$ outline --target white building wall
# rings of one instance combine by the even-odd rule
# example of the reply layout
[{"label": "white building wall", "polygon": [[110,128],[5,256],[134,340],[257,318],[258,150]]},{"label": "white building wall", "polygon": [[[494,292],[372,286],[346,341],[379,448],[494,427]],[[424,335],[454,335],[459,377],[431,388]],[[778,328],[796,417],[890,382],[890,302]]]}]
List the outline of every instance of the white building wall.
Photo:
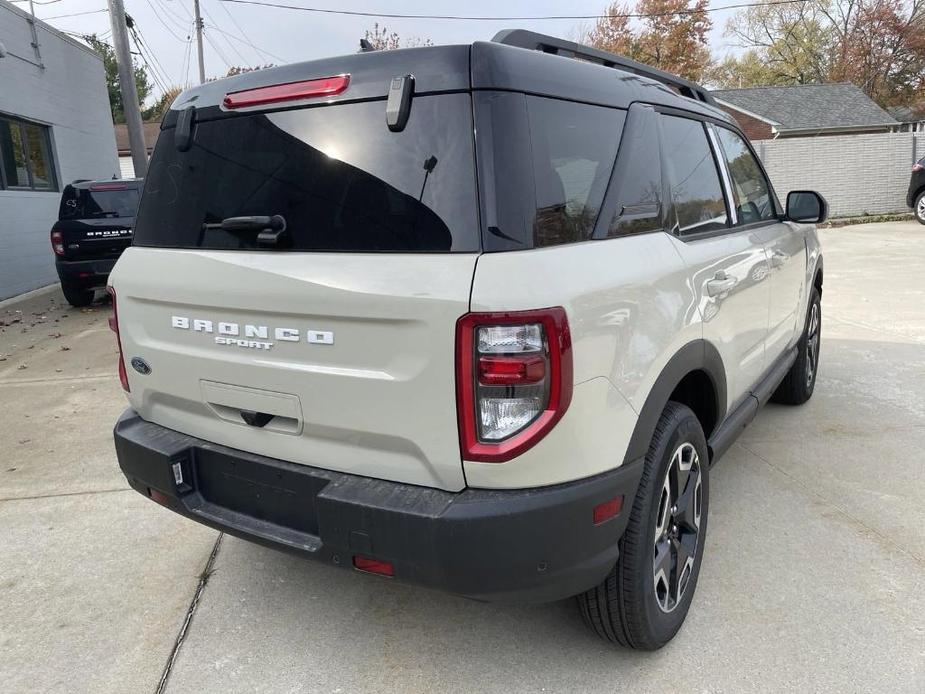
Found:
[{"label": "white building wall", "polygon": [[782,138],[753,143],[766,168],[781,202],[785,203],[786,193],[792,190],[816,190],[828,200],[832,217],[843,217],[908,212],[905,199],[915,158],[925,155],[925,139],[911,132]]},{"label": "white building wall", "polygon": [[51,126],[51,138],[59,190],[55,192],[40,192],[0,190],[0,300],[57,281],[49,239],[50,228],[56,220],[61,188],[66,183],[78,178],[107,179],[120,175],[102,60],[88,48],[36,20],[39,50],[44,69],[33,63],[39,62],[31,45],[30,16],[4,0],[0,0],[0,41],[8,53],[0,62],[0,114],[15,116]]},{"label": "white building wall", "polygon": [[130,156],[119,156],[120,178],[127,179],[135,178],[133,158]]}]

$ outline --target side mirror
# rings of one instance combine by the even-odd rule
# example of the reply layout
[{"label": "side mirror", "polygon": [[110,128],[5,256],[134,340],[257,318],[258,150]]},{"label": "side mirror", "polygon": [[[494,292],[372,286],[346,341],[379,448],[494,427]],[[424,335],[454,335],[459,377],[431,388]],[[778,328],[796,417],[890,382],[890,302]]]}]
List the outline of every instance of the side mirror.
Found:
[{"label": "side mirror", "polygon": [[828,203],[819,193],[812,191],[792,191],[787,194],[786,215],[789,220],[804,223],[822,223],[828,218]]}]

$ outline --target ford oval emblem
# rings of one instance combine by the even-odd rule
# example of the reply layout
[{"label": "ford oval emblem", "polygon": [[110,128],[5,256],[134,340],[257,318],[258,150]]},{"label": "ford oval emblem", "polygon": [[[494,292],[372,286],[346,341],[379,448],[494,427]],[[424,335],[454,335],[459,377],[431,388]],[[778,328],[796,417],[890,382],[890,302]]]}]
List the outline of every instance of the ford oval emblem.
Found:
[{"label": "ford oval emblem", "polygon": [[151,368],[147,362],[143,359],[139,357],[133,357],[130,363],[134,370],[143,375],[147,375],[151,373]]}]

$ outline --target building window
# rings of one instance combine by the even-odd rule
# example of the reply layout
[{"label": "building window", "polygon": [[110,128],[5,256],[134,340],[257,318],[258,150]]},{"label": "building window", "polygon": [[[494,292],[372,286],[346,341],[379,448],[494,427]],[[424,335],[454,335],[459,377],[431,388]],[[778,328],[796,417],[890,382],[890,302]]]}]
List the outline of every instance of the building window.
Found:
[{"label": "building window", "polygon": [[51,191],[57,190],[50,136],[50,129],[46,126],[7,117],[0,116],[0,189]]}]

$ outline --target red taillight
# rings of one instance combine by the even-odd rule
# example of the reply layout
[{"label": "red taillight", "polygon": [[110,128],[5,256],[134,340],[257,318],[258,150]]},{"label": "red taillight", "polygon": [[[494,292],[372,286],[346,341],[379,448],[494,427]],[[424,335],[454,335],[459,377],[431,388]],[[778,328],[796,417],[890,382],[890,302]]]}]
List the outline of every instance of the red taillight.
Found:
[{"label": "red taillight", "polygon": [[105,191],[124,190],[128,189],[128,184],[121,182],[114,182],[112,183],[94,183],[89,186],[89,191]]},{"label": "red taillight", "polygon": [[394,568],[391,563],[358,555],[353,556],[353,563],[355,568],[362,571],[390,577],[394,577]]},{"label": "red taillight", "polygon": [[594,507],[593,512],[593,524],[598,525],[618,515],[622,509],[623,499],[622,495],[613,498]]},{"label": "red taillight", "polygon": [[541,440],[564,414],[570,403],[572,391],[572,363],[570,334],[566,314],[562,307],[537,310],[497,313],[471,313],[460,318],[457,324],[457,404],[461,451],[463,459],[484,462],[503,462],[518,456]]},{"label": "red taillight", "polygon": [[270,104],[281,102],[337,95],[345,91],[349,83],[349,74],[268,86],[228,93],[224,97],[223,103],[224,107],[230,109]]},{"label": "red taillight", "polygon": [[502,356],[498,357],[480,356],[478,363],[478,375],[479,383],[485,385],[509,385],[534,384],[543,381],[545,375],[546,359],[540,356],[525,357],[517,356]]},{"label": "red taillight", "polygon": [[925,171],[925,165],[924,165],[920,163],[917,163],[913,165],[912,170],[914,172],[918,172]]},{"label": "red taillight", "polygon": [[53,250],[56,256],[64,256],[65,252],[62,232],[53,229],[50,234],[50,239]]},{"label": "red taillight", "polygon": [[126,392],[130,392],[130,388],[127,376],[119,329],[116,292],[113,287],[109,286],[106,291],[111,295],[112,305],[112,314],[109,319],[109,327],[115,333],[119,350],[119,358],[118,371],[120,380],[122,387]]}]

